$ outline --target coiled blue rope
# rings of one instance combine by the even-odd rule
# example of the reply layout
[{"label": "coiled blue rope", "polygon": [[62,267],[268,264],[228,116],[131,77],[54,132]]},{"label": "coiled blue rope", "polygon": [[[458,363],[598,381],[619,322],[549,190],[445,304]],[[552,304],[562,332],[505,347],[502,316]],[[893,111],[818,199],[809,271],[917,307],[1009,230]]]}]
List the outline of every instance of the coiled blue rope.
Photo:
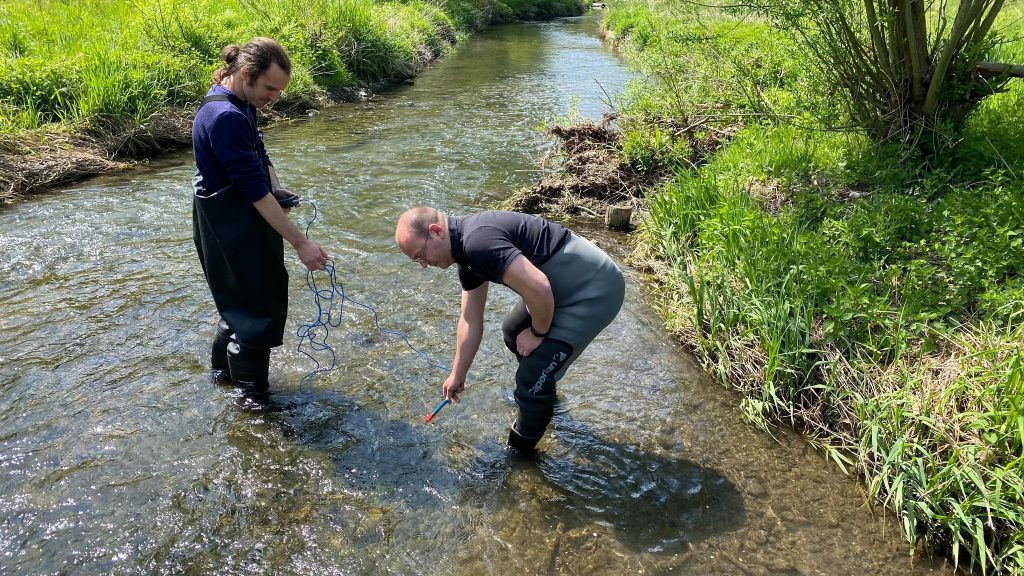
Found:
[{"label": "coiled blue rope", "polygon": [[[376,308],[353,299],[346,294],[343,283],[337,280],[335,263],[330,258],[323,267],[329,281],[328,285],[321,287],[317,281],[317,275],[312,271],[307,271],[306,282],[312,294],[316,312],[316,318],[310,322],[300,325],[297,330],[298,343],[296,350],[310,359],[314,364],[314,369],[301,380],[299,386],[300,391],[309,393],[313,392],[313,380],[319,374],[328,372],[336,366],[337,360],[336,352],[327,342],[331,328],[338,328],[341,323],[345,301],[371,312],[376,329],[382,333],[401,338],[407,347],[420,356],[428,365],[445,373],[449,373],[449,368],[433,363],[426,353],[413,346],[408,337],[402,332],[385,328],[381,326]],[[304,198],[301,202],[313,206],[313,216],[306,224],[305,235],[309,239],[309,231],[318,214],[317,205],[310,200]],[[322,364],[313,354],[326,352],[330,355],[329,363]],[[304,349],[304,345],[308,346],[308,351]]]}]

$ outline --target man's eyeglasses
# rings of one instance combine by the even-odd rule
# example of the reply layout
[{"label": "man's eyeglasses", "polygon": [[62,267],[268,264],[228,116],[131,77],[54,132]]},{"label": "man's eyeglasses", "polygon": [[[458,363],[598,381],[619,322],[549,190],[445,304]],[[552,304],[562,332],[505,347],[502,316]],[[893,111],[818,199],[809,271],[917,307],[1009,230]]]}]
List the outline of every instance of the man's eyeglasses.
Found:
[{"label": "man's eyeglasses", "polygon": [[424,239],[423,243],[420,250],[413,256],[412,260],[417,263],[421,265],[421,267],[426,267],[429,265],[425,259],[425,252],[427,244],[430,238],[428,234]]}]

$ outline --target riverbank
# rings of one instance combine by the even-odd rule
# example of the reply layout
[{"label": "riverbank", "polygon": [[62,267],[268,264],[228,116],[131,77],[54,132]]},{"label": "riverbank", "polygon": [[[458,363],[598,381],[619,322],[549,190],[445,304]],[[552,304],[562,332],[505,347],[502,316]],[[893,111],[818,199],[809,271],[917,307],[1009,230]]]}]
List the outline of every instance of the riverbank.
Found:
[{"label": "riverbank", "polygon": [[[696,353],[710,373],[742,393],[741,411],[761,429],[787,424],[804,431],[843,471],[862,475],[872,501],[895,513],[906,539],[922,553],[945,554],[962,567],[999,575],[1024,571],[1024,459],[1024,326],[1024,182],[1024,134],[1019,119],[1024,90],[1019,81],[986,101],[968,117],[957,146],[924,166],[851,130],[836,130],[844,112],[792,35],[754,16],[658,2],[611,3],[604,26],[610,38],[650,81],[632,89],[605,124],[556,125],[562,169],[515,199],[512,206],[587,217],[603,214],[602,203],[627,201],[643,208],[634,260],[659,279],[658,306],[670,330]],[[1005,8],[997,28],[1004,38],[1020,38],[1020,5]],[[999,42],[991,51],[994,61],[1024,61],[1024,42]]]},{"label": "riverbank", "polygon": [[293,76],[286,94],[263,119],[298,118],[337,102],[364,98],[387,85],[408,81],[465,36],[487,26],[522,19],[543,19],[583,13],[584,5],[577,0],[446,0],[439,2],[373,2],[369,0],[318,0],[260,5],[242,1],[180,0],[170,5],[164,0],[104,0],[87,3],[40,3],[28,0],[11,0],[0,11],[0,105],[0,203],[10,202],[22,195],[126,165],[160,152],[190,144],[190,121],[207,88],[222,46],[262,35],[276,38],[288,49],[293,61]]}]

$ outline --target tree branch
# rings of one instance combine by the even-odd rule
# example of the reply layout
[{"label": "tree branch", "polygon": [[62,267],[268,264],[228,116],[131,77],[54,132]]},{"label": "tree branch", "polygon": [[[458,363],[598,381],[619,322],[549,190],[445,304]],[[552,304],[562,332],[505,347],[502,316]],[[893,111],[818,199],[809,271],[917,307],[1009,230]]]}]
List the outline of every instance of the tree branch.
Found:
[{"label": "tree branch", "polygon": [[990,62],[978,62],[973,69],[983,76],[1001,76],[1005,75],[1009,77],[1024,78],[1024,65],[1019,65]]}]

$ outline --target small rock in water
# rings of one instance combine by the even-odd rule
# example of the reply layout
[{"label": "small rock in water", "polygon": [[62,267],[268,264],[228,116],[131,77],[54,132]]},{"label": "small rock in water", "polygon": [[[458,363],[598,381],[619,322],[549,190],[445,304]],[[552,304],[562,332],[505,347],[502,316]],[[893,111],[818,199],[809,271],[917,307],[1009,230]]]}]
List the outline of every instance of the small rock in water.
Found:
[{"label": "small rock in water", "polygon": [[763,482],[760,479],[752,478],[747,481],[747,492],[750,496],[758,498],[766,496],[768,492],[767,488]]}]

